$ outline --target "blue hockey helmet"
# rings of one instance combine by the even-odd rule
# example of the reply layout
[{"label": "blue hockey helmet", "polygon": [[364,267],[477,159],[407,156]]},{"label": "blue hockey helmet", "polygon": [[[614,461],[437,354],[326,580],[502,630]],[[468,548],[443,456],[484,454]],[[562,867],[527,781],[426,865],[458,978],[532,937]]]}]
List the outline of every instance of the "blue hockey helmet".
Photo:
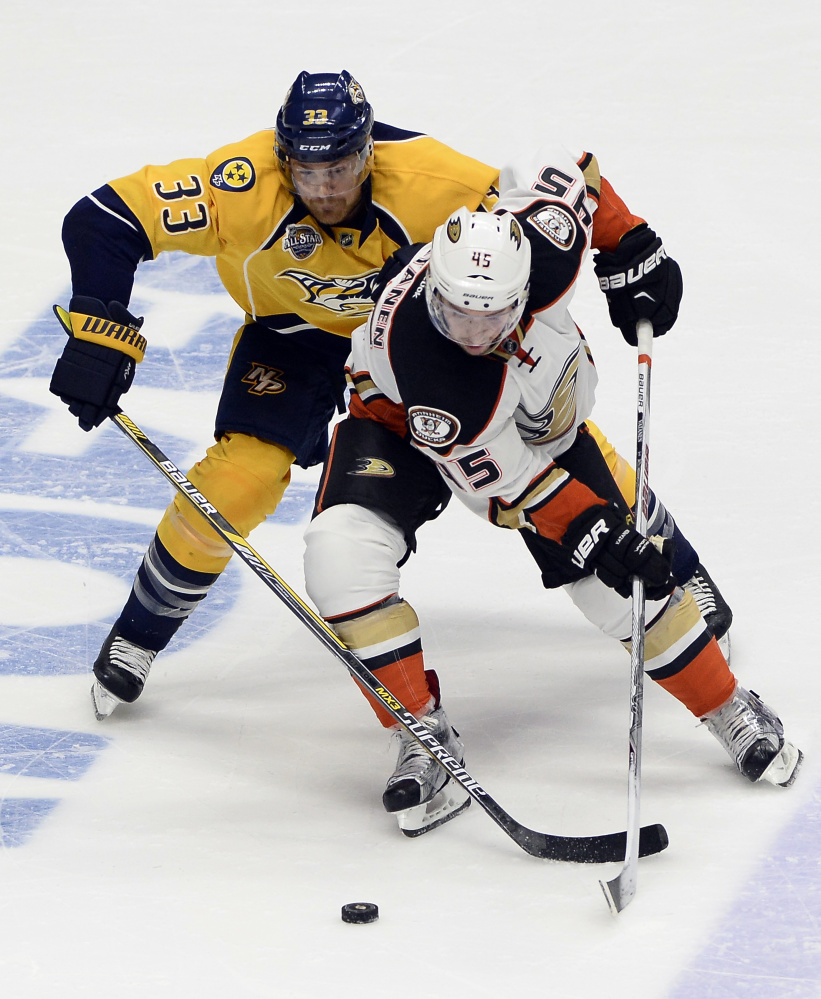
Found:
[{"label": "blue hockey helmet", "polygon": [[284,168],[289,158],[296,161],[319,163],[335,161],[352,154],[360,153],[370,144],[374,115],[361,86],[346,70],[338,74],[328,73],[310,74],[303,70],[289,90],[277,116],[275,133],[276,151],[280,163]]}]

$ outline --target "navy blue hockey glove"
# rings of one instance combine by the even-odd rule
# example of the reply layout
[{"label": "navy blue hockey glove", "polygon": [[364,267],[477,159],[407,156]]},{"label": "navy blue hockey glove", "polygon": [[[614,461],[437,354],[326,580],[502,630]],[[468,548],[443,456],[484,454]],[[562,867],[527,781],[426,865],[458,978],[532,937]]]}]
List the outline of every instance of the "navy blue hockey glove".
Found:
[{"label": "navy blue hockey glove", "polygon": [[615,252],[600,252],[595,255],[594,270],[607,299],[611,321],[621,332],[626,341],[633,346],[637,345],[636,323],[642,319],[648,320],[653,324],[654,336],[662,336],[672,327],[677,318],[683,287],[681,271],[676,261],[668,257],[660,239],[645,222],[623,235]]},{"label": "navy blue hockey glove", "polygon": [[140,331],[144,319],[134,317],[120,302],[112,302],[106,307],[99,299],[75,295],[71,300],[68,313],[58,305],[53,308],[69,339],[55,367],[49,389],[68,406],[70,413],[78,418],[81,429],[89,431],[120,410],[118,404],[121,395],[128,390],[133,380],[137,364],[144,357],[146,342]]},{"label": "navy blue hockey glove", "polygon": [[572,562],[579,568],[594,572],[603,583],[626,598],[632,595],[632,576],[640,577],[645,582],[645,594],[648,600],[659,600],[670,594],[677,584],[672,572],[670,561],[672,553],[666,540],[661,553],[653,543],[629,526],[622,515],[613,506],[596,506],[587,509],[570,523],[562,539],[563,547],[570,549]]}]

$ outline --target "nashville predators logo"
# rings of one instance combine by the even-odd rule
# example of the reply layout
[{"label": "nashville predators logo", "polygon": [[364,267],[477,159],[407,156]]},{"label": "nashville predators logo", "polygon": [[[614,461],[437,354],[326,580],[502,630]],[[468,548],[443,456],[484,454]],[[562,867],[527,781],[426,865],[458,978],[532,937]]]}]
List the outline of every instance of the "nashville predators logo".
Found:
[{"label": "nashville predators logo", "polygon": [[372,457],[362,457],[357,459],[355,468],[347,473],[350,475],[365,475],[383,477],[394,477],[396,473],[393,467],[387,462],[381,459]]},{"label": "nashville predators logo", "polygon": [[337,314],[345,314],[349,313],[367,318],[373,308],[372,291],[379,271],[375,270],[360,277],[330,276],[326,280],[308,272],[294,269],[289,269],[281,272],[280,276],[289,278],[299,284],[305,292],[302,300],[311,305],[315,305]]},{"label": "nashville predators logo", "polygon": [[360,84],[355,79],[351,78],[348,88],[349,95],[353,104],[358,105],[365,102],[365,94]]},{"label": "nashville predators logo", "polygon": [[210,178],[210,184],[215,188],[237,192],[250,189],[255,183],[255,172],[251,160],[241,157],[223,162],[213,171]]},{"label": "nashville predators logo", "polygon": [[250,370],[240,381],[251,386],[248,390],[249,394],[260,396],[267,394],[277,394],[283,392],[286,388],[285,382],[282,380],[283,372],[270,366],[252,363]]},{"label": "nashville predators logo", "polygon": [[446,231],[448,238],[452,243],[458,242],[461,234],[461,221],[457,216],[448,220]]}]

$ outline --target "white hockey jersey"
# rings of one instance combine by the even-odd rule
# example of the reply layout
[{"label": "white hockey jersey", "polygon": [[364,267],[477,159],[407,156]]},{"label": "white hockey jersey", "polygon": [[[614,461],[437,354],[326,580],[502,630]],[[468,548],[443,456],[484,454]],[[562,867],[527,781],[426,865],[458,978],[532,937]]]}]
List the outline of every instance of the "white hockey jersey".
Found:
[{"label": "white hockey jersey", "polygon": [[562,149],[539,153],[529,162],[503,169],[498,208],[514,212],[532,247],[531,287],[526,311],[517,331],[490,355],[471,356],[441,335],[429,320],[424,293],[430,245],[423,246],[386,285],[368,322],[353,333],[349,372],[352,389],[351,416],[377,419],[405,437],[435,462],[454,493],[471,509],[501,526],[531,529],[559,541],[570,519],[598,500],[594,493],[553,463],[573,442],[594,404],[597,375],[587,343],[568,311],[578,273],[588,252],[597,202],[581,163],[598,173],[594,158],[576,158]]}]

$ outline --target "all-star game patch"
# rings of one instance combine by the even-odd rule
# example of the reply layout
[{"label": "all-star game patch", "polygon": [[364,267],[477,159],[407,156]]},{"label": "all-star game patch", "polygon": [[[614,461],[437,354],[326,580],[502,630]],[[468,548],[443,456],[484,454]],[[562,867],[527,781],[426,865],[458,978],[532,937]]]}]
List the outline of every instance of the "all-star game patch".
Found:
[{"label": "all-star game patch", "polygon": [[249,159],[238,157],[221,163],[212,173],[210,179],[210,184],[217,189],[239,192],[248,190],[253,187],[256,179],[254,168]]},{"label": "all-star game patch", "polygon": [[282,249],[290,253],[296,260],[303,261],[314,253],[318,246],[322,245],[323,240],[321,234],[311,226],[303,224],[298,225],[288,224],[282,243]]}]

